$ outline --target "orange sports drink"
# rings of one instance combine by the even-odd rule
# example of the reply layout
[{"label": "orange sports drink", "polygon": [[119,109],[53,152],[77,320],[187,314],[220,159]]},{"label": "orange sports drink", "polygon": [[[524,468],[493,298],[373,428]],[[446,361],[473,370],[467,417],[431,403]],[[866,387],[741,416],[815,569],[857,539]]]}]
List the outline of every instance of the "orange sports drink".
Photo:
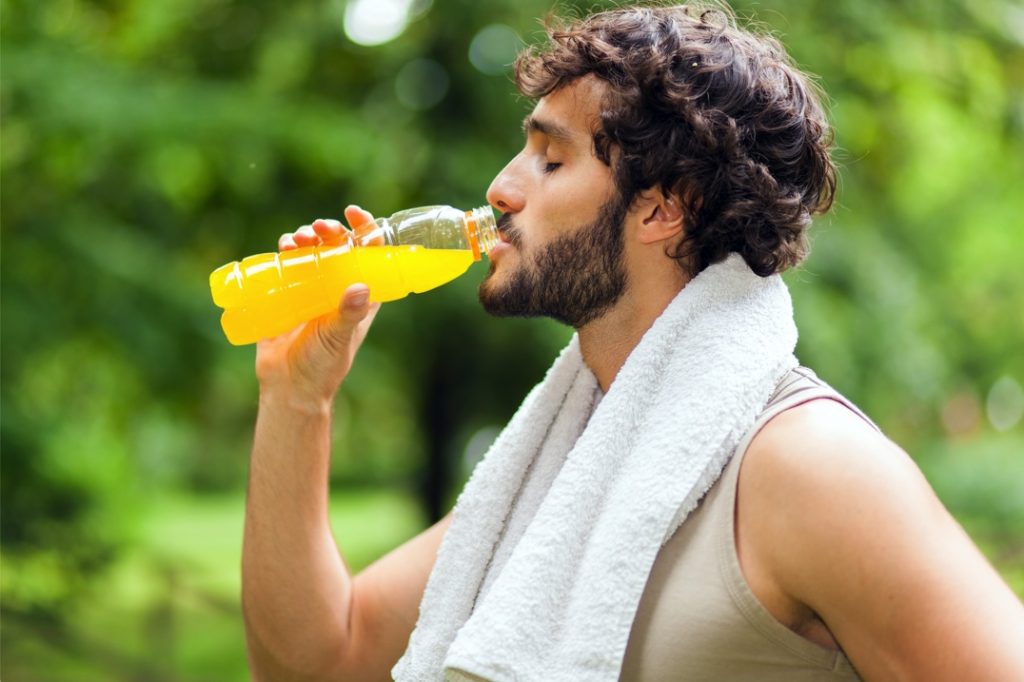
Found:
[{"label": "orange sports drink", "polygon": [[300,324],[336,309],[343,291],[351,284],[359,282],[369,285],[371,301],[384,302],[433,289],[460,276],[498,241],[494,216],[489,206],[465,211],[446,206],[430,206],[406,210],[376,221],[376,227],[358,238],[350,234],[348,240],[338,244],[299,248],[279,253],[258,254],[221,266],[210,275],[210,286],[214,303],[224,309],[220,323],[230,343],[242,345],[280,334]]}]

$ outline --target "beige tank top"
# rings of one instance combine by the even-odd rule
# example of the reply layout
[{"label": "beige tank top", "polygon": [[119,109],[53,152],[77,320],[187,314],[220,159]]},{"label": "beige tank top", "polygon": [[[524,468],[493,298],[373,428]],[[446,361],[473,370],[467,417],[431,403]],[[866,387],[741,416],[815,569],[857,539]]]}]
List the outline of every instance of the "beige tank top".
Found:
[{"label": "beige tank top", "polygon": [[624,682],[651,682],[715,680],[772,682],[861,680],[842,652],[826,649],[798,635],[774,618],[755,597],[742,574],[735,543],[734,524],[735,497],[740,466],[751,440],[768,421],[785,410],[814,399],[828,398],[845,405],[874,426],[865,415],[807,368],[796,368],[783,380],[750,431],[744,437],[719,480],[658,553],[634,621],[620,677]]}]

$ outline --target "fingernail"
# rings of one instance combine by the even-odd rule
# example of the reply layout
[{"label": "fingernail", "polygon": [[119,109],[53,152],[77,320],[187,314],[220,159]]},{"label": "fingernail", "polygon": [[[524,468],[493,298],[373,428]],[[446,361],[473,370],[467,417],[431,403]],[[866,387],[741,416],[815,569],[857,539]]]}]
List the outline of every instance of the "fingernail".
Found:
[{"label": "fingernail", "polygon": [[366,304],[369,298],[369,289],[364,289],[352,295],[349,299],[350,305],[353,307],[361,307]]}]

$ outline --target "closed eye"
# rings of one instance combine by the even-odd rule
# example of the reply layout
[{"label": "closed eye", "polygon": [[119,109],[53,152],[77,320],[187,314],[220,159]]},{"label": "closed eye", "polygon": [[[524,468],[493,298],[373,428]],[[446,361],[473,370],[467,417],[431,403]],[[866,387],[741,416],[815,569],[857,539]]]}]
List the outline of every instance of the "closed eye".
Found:
[{"label": "closed eye", "polygon": [[543,171],[546,175],[552,173],[559,168],[563,164],[559,163],[550,162],[545,164]]}]

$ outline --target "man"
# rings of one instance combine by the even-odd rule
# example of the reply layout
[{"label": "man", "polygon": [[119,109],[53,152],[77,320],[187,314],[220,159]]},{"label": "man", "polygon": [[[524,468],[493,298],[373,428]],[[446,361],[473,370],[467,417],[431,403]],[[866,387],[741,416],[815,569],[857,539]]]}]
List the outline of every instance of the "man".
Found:
[{"label": "man", "polygon": [[[526,145],[492,182],[487,199],[500,213],[501,244],[490,251],[491,271],[479,290],[481,302],[494,315],[548,315],[577,329],[579,351],[596,384],[595,400],[611,401],[633,352],[674,302],[737,253],[748,270],[765,279],[803,259],[810,216],[829,208],[834,187],[828,128],[813,90],[774,41],[738,30],[723,12],[684,8],[614,9],[552,32],[549,49],[520,57],[516,83],[538,102],[525,123]],[[807,372],[786,373],[714,486],[657,553],[624,650],[608,657],[623,679],[1024,679],[1024,608],[944,509],[912,461],[851,406]],[[352,578],[334,543],[326,514],[331,404],[375,315],[365,285],[348,288],[337,312],[259,345],[256,365],[260,396],[247,505],[243,567],[243,602],[251,663],[256,679],[387,679],[411,641],[428,586],[452,577],[431,574],[457,510]],[[338,222],[321,220],[280,238],[281,250],[337,240],[344,229]],[[531,503],[515,498],[507,530],[527,525],[555,484]],[[515,547],[488,553],[485,583],[492,586]],[[372,220],[369,213],[349,206],[345,217],[357,233]],[[494,677],[534,679],[529,660]],[[608,678],[583,667],[566,679]]]}]

